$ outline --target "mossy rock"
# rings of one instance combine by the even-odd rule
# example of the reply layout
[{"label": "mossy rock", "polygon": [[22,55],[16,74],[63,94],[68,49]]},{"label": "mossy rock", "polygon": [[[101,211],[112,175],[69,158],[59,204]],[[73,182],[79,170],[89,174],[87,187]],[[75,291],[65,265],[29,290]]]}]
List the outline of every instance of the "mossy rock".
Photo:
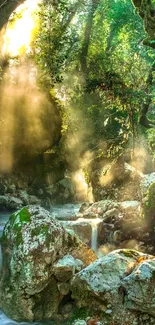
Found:
[{"label": "mossy rock", "polygon": [[94,252],[85,245],[81,241],[75,234],[68,233],[58,221],[46,210],[39,206],[27,206],[22,209],[12,214],[4,229],[1,242],[2,246],[2,275],[0,285],[0,307],[9,317],[18,321],[23,321],[48,320],[57,317],[60,303],[63,299],[63,296],[58,289],[58,281],[55,277],[53,267],[55,263],[68,254],[82,261],[83,268],[97,258]]},{"label": "mossy rock", "polygon": [[[120,325],[129,324],[134,324],[134,320],[137,319],[136,307],[136,296],[132,306],[132,310],[125,304],[126,294],[124,288],[127,282],[128,283],[127,279],[135,272],[134,283],[132,283],[133,292],[138,280],[138,274],[136,278],[136,270],[140,267],[144,270],[145,275],[145,267],[146,263],[150,263],[150,271],[155,267],[154,256],[141,253],[135,250],[122,249],[114,251],[92,263],[86,268],[79,272],[72,280],[72,296],[77,302],[79,308],[89,308],[94,315],[96,311],[108,325],[115,323]],[[146,273],[146,283],[143,283],[148,290],[146,290],[147,295],[150,289],[151,281],[149,283],[149,273]],[[145,306],[138,306],[137,310],[140,311],[140,308],[146,312],[147,306],[147,299],[144,298]],[[143,290],[140,291],[141,287],[139,285],[139,290],[137,293],[142,295]],[[132,298],[129,293],[128,300]],[[152,300],[152,307],[153,309],[154,300]],[[153,286],[152,293],[154,291]],[[136,295],[136,290],[134,294]],[[153,275],[152,278],[154,280]]]}]

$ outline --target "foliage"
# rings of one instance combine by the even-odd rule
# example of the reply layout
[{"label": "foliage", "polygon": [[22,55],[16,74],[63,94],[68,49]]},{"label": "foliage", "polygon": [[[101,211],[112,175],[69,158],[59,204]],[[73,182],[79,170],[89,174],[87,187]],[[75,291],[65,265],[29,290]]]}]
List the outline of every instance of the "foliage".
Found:
[{"label": "foliage", "polygon": [[[150,48],[144,47],[142,40],[147,37],[142,20],[129,0],[118,1],[108,0],[79,0],[61,0],[59,1],[42,1],[38,18],[39,26],[36,31],[31,54],[39,69],[38,80],[40,87],[49,92],[51,98],[61,112],[62,118],[62,136],[61,145],[65,159],[72,152],[78,160],[87,151],[93,152],[94,148],[98,147],[97,155],[114,158],[120,155],[127,146],[134,152],[136,138],[138,134],[138,123],[141,107],[151,100],[154,106],[154,88],[148,84],[149,70],[154,60],[154,51]],[[106,141],[106,147],[102,155],[102,145]]]},{"label": "foliage", "polygon": [[[117,153],[119,146],[123,147],[127,144],[129,139],[133,138],[133,148],[137,127],[139,111],[141,106],[147,99],[145,88],[148,71],[150,65],[154,57],[154,52],[143,47],[142,40],[146,35],[143,29],[143,23],[135,11],[130,1],[98,1],[96,7],[93,0],[84,2],[68,1],[62,1],[56,6],[50,2],[41,6],[40,17],[40,30],[35,45],[36,56],[37,62],[42,72],[41,81],[54,90],[56,96],[61,102],[63,109],[63,121],[62,134],[70,137],[73,135],[78,138],[79,131],[90,128],[91,132],[85,132],[84,139],[88,146],[96,146],[98,141],[109,140],[109,148],[114,147],[118,148],[113,150]],[[90,28],[88,32],[88,25]]]}]

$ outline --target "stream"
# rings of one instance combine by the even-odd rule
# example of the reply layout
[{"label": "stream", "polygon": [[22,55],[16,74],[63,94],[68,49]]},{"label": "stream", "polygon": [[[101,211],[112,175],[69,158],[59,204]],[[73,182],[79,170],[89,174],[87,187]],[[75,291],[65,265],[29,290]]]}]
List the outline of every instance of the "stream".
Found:
[{"label": "stream", "polygon": [[[53,207],[52,206],[50,211],[53,216],[57,219],[66,220],[68,220],[70,216],[74,216],[78,212],[81,205],[82,204],[66,204],[64,205],[58,205]],[[0,310],[0,325],[32,325],[54,325],[59,324],[53,321],[47,322],[19,322],[14,321],[10,319]],[[92,233],[91,246],[96,252],[97,249],[97,244],[98,228],[97,226],[100,220],[101,219],[94,220],[96,219],[87,219],[87,220],[91,225],[92,229]],[[0,212],[0,237],[1,237],[3,230],[3,229],[11,214],[11,212],[8,213]],[[75,220],[76,224],[77,220],[81,222],[81,223],[87,221],[83,218],[82,218]],[[0,247],[0,265],[2,264],[1,245]]]}]

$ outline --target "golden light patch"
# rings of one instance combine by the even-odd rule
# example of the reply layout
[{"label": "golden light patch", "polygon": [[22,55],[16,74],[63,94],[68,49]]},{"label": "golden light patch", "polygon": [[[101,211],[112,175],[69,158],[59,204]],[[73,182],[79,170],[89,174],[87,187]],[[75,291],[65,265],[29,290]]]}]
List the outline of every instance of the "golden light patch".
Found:
[{"label": "golden light patch", "polygon": [[13,56],[16,56],[22,53],[28,53],[30,50],[30,44],[33,32],[35,28],[36,23],[36,19],[34,13],[37,11],[38,7],[39,0],[27,0],[24,4],[20,5],[15,12],[17,14],[17,18],[9,21],[4,39],[3,54],[8,53]]}]

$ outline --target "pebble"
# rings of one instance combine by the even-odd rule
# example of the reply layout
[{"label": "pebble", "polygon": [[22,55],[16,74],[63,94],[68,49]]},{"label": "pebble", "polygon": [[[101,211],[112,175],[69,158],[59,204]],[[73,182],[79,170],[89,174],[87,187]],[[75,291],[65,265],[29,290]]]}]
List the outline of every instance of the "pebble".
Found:
[{"label": "pebble", "polygon": [[72,324],[75,325],[87,325],[86,321],[84,320],[77,320]]}]

